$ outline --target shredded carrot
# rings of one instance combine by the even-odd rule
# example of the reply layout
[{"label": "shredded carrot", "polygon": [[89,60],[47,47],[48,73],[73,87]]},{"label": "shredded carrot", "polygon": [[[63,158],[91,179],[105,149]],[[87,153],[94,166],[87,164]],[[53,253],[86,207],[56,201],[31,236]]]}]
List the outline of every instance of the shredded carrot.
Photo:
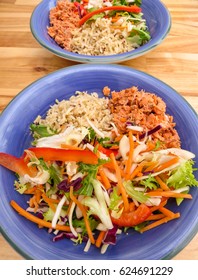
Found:
[{"label": "shredded carrot", "polygon": [[116,15],[116,16],[111,19],[112,22],[114,22],[118,21],[121,17]]},{"label": "shredded carrot", "polygon": [[157,181],[162,189],[166,191],[171,190],[169,188],[162,180],[159,176],[155,176],[156,181]]},{"label": "shredded carrot", "polygon": [[147,221],[158,220],[165,217],[165,215],[163,214],[153,214],[149,216],[146,220]]},{"label": "shredded carrot", "polygon": [[167,222],[180,217],[180,214],[178,213],[176,213],[173,218],[167,217],[165,217],[150,224],[144,227],[140,230],[140,233],[142,233],[149,230],[154,228],[165,223],[167,223]]},{"label": "shredded carrot", "polygon": [[98,247],[98,249],[101,245],[106,233],[106,231],[100,231],[100,232],[96,240],[96,244],[95,242],[96,247]]},{"label": "shredded carrot", "polygon": [[118,142],[122,139],[123,135],[122,134],[117,136],[116,135],[115,142]]},{"label": "shredded carrot", "polygon": [[47,197],[47,196],[43,191],[42,195],[43,199],[49,206],[52,210],[54,213],[56,211],[56,207],[55,206],[51,201],[51,199]]},{"label": "shredded carrot", "polygon": [[98,175],[96,176],[97,180],[102,181],[101,177],[102,176]]},{"label": "shredded carrot", "polygon": [[39,205],[39,203],[41,199],[42,194],[41,190],[37,189],[36,188],[35,197],[36,201]]},{"label": "shredded carrot", "polygon": [[134,145],[133,136],[132,131],[129,131],[129,144],[130,148],[128,158],[126,165],[126,180],[129,180],[130,176],[130,172],[133,159]]},{"label": "shredded carrot", "polygon": [[73,191],[73,186],[71,186],[70,189],[70,197],[73,202],[77,205],[82,212],[84,218],[85,224],[89,238],[92,244],[95,244],[95,240],[93,236],[91,228],[89,222],[89,220],[88,220],[86,211],[82,203],[80,203],[80,201],[74,196]]},{"label": "shredded carrot", "polygon": [[178,193],[177,193],[173,191],[152,191],[147,193],[149,194],[147,195],[152,196],[157,196],[168,197],[181,198],[192,199],[192,196],[190,194]]},{"label": "shredded carrot", "polygon": [[145,165],[147,166],[144,170],[144,172],[148,172],[153,171],[153,170],[158,164],[158,162],[154,161],[153,162],[149,162]]},{"label": "shredded carrot", "polygon": [[[39,225],[40,226],[48,228],[52,228],[52,227],[51,223],[41,219],[33,215],[25,210],[21,207],[13,200],[10,203],[11,206],[21,215],[27,219]],[[57,224],[55,228],[55,229],[63,231],[69,232],[71,231],[69,226],[61,225]]]},{"label": "shredded carrot", "polygon": [[34,194],[36,190],[36,189],[35,185],[34,187],[32,187],[24,191],[24,194]]},{"label": "shredded carrot", "polygon": [[179,158],[177,157],[176,157],[172,158],[172,159],[168,161],[163,163],[164,164],[161,164],[158,166],[152,171],[157,172],[163,171],[162,170],[167,168],[171,166],[172,165],[176,164],[179,160]]},{"label": "shredded carrot", "polygon": [[130,180],[131,180],[139,174],[137,173],[141,173],[142,170],[144,165],[146,164],[143,162],[139,164],[134,170],[131,174],[130,176]]},{"label": "shredded carrot", "polygon": [[124,204],[125,211],[127,211],[129,208],[129,204],[127,194],[123,185],[122,181],[121,172],[119,167],[116,161],[115,157],[113,153],[111,153],[110,156],[112,163],[113,163],[116,174],[117,179],[118,181],[118,185],[119,191],[122,195],[123,200]]},{"label": "shredded carrot", "polygon": [[155,212],[155,211],[160,209],[160,208],[165,206],[167,202],[167,200],[165,200],[161,202],[158,206],[154,206],[150,208],[151,212]]},{"label": "shredded carrot", "polygon": [[114,145],[109,148],[113,150],[118,150],[119,148],[119,146],[118,145]]},{"label": "shredded carrot", "polygon": [[147,143],[147,149],[143,152],[147,152],[152,151],[155,149],[155,144],[154,143],[150,141],[150,142]]},{"label": "shredded carrot", "polygon": [[172,218],[174,217],[175,213],[164,207],[160,207],[162,208],[158,208],[160,209],[158,210],[166,216]]},{"label": "shredded carrot", "polygon": [[38,209],[38,204],[36,200],[36,195],[34,195],[34,196],[30,198],[29,202],[29,206],[32,208],[34,208],[34,212],[36,213]]},{"label": "shredded carrot", "polygon": [[112,187],[111,186],[111,185],[109,180],[104,171],[102,167],[100,168],[99,169],[99,175],[100,173],[101,181],[102,181],[104,185],[107,190]]}]

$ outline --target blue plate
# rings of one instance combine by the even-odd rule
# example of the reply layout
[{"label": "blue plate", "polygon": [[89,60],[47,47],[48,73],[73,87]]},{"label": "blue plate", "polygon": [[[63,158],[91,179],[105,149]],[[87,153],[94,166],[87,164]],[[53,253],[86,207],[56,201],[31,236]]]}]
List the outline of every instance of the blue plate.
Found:
[{"label": "blue plate", "polygon": [[171,26],[171,18],[169,12],[163,3],[159,0],[142,0],[142,5],[141,7],[144,14],[144,18],[146,19],[148,28],[151,34],[152,39],[146,44],[135,50],[121,54],[104,56],[99,56],[83,55],[70,52],[63,49],[59,46],[56,43],[47,33],[47,26],[49,26],[49,13],[50,9],[56,5],[56,0],[43,0],[34,10],[31,18],[30,25],[32,33],[35,38],[42,46],[50,51],[56,55],[69,60],[85,63],[116,63],[124,61],[135,58],[144,54],[150,51],[161,43],[163,39],[167,36],[170,30]]},{"label": "blue plate", "polygon": [[[50,105],[54,104],[55,100],[68,99],[76,90],[92,92],[96,91],[102,96],[102,88],[107,85],[113,90],[120,90],[134,85],[141,89],[154,93],[162,98],[167,103],[167,112],[174,117],[182,143],[182,147],[194,153],[198,157],[198,128],[197,115],[184,98],[173,89],[159,80],[145,73],[127,67],[116,65],[96,65],[81,65],[65,68],[50,74],[32,84],[26,88],[19,94],[12,101],[3,112],[0,119],[0,151],[9,153],[19,157],[22,155],[23,150],[31,145],[32,139],[29,130],[29,126],[39,114],[44,115]],[[46,229],[39,229],[36,224],[30,222],[23,217],[17,214],[11,207],[9,203],[13,198],[21,207],[26,208],[27,196],[18,194],[14,189],[13,185],[15,178],[14,174],[5,168],[0,167],[0,184],[1,188],[0,197],[0,225],[2,233],[12,246],[23,256],[28,259],[124,259],[141,260],[150,259],[170,259],[186,246],[198,231],[198,214],[197,210],[198,200],[198,190],[194,187],[191,188],[192,200],[186,200],[178,207],[173,203],[169,205],[171,210],[182,213],[180,218],[163,225],[150,231],[140,234],[134,231],[130,231],[129,235],[121,234],[118,238],[117,246],[110,246],[105,254],[101,255],[99,250],[93,246],[87,254],[83,250],[85,245],[74,246],[72,242],[68,240],[63,240],[56,242],[52,242],[52,235],[48,233]]]}]

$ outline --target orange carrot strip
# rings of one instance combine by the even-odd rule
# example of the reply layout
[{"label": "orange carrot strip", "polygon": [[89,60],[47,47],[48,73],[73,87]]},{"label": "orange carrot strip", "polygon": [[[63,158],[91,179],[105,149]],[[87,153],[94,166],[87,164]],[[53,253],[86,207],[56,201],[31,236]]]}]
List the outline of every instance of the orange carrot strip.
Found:
[{"label": "orange carrot strip", "polygon": [[152,196],[159,196],[168,197],[181,198],[192,199],[192,196],[190,194],[178,193],[171,191],[152,191],[147,193],[149,194],[147,195]]},{"label": "orange carrot strip", "polygon": [[56,207],[55,206],[47,196],[45,193],[42,193],[43,200],[46,202],[53,211],[54,213],[56,211]]},{"label": "orange carrot strip", "polygon": [[173,218],[167,217],[163,218],[148,225],[144,227],[140,230],[140,233],[142,233],[149,230],[154,228],[165,223],[167,223],[167,222],[180,217],[180,214],[178,213],[176,213]]},{"label": "orange carrot strip", "polygon": [[116,15],[116,16],[111,19],[112,22],[114,22],[118,21],[121,17]]},{"label": "orange carrot strip", "polygon": [[166,216],[172,218],[174,217],[175,213],[164,207],[160,207],[162,208],[159,208],[160,213],[161,212]]},{"label": "orange carrot strip", "polygon": [[145,168],[144,171],[145,172],[153,171],[153,170],[158,164],[158,162],[150,162],[149,164],[149,162],[145,165],[149,166]]},{"label": "orange carrot strip", "polygon": [[156,181],[157,181],[162,189],[166,191],[171,189],[169,189],[169,188],[162,180],[159,176],[155,176]]},{"label": "orange carrot strip", "polygon": [[143,163],[143,162],[139,164],[131,174],[130,176],[130,180],[131,180],[136,176],[137,176],[138,173],[141,173],[143,167],[145,163]]},{"label": "orange carrot strip", "polygon": [[121,176],[121,172],[114,155],[115,154],[111,153],[110,156],[112,163],[113,163],[116,174],[117,179],[118,181],[118,185],[119,191],[122,195],[123,200],[124,204],[125,211],[127,211],[129,208],[129,204],[127,196],[127,194],[123,185]]},{"label": "orange carrot strip", "polygon": [[[13,200],[10,203],[11,206],[21,215],[27,219],[39,225],[40,226],[48,228],[52,228],[52,226],[50,222],[46,222],[46,221],[39,218],[33,215],[22,208]],[[56,229],[58,230],[70,232],[71,231],[69,226],[59,225],[57,224],[55,228]]]},{"label": "orange carrot strip", "polygon": [[119,142],[123,136],[122,134],[118,136],[116,136],[115,141],[115,142]]},{"label": "orange carrot strip", "polygon": [[146,152],[154,150],[155,146],[156,145],[152,142],[148,142],[147,145],[147,149],[143,152]]},{"label": "orange carrot strip", "polygon": [[100,248],[98,247],[100,247],[106,233],[106,231],[100,231],[100,232],[97,239],[96,240],[96,244],[95,242],[96,247]]},{"label": "orange carrot strip", "polygon": [[117,150],[119,149],[119,146],[117,145],[113,145],[115,146],[112,146],[108,149]]},{"label": "orange carrot strip", "polygon": [[34,208],[34,209],[35,214],[38,208],[38,202],[37,204],[35,194],[34,196],[30,198],[29,202],[29,206],[32,208]]},{"label": "orange carrot strip", "polygon": [[30,188],[24,191],[24,194],[34,194],[36,190],[36,187],[31,187],[33,188]]},{"label": "orange carrot strip", "polygon": [[150,208],[151,212],[155,212],[155,211],[160,209],[160,208],[165,206],[167,202],[167,200],[165,200],[161,202],[158,206],[154,206]]},{"label": "orange carrot strip", "polygon": [[111,185],[109,180],[104,171],[102,167],[100,169],[99,167],[99,172],[100,176],[105,188],[108,190],[110,187],[111,189]]},{"label": "orange carrot strip", "polygon": [[105,167],[111,170],[114,170],[114,166],[112,162],[110,161],[102,165]]},{"label": "orange carrot strip", "polygon": [[172,158],[172,159],[168,161],[163,163],[164,164],[161,164],[154,169],[153,171],[155,172],[159,172],[166,168],[171,167],[169,166],[173,165],[179,161],[179,158],[177,157],[176,157]]},{"label": "orange carrot strip", "polygon": [[36,194],[38,197],[39,193],[41,195],[42,194],[41,190],[42,192],[43,186],[42,185],[38,185],[33,187],[27,189],[27,190],[24,191],[24,194]]},{"label": "orange carrot strip", "polygon": [[149,216],[146,220],[146,221],[157,220],[158,220],[165,217],[165,215],[163,214],[153,214]]},{"label": "orange carrot strip", "polygon": [[130,176],[130,171],[133,159],[134,145],[133,136],[132,131],[129,131],[129,142],[130,148],[128,158],[126,165],[126,180],[129,180]]},{"label": "orange carrot strip", "polygon": [[84,207],[80,201],[74,196],[73,191],[73,186],[71,186],[70,189],[70,197],[73,202],[77,205],[82,212],[84,218],[85,224],[89,238],[92,244],[95,244],[95,240],[93,236],[92,232],[87,216],[86,211]]},{"label": "orange carrot strip", "polygon": [[41,198],[42,193],[41,190],[37,189],[35,194],[36,198],[35,196],[36,200],[36,202],[39,203]]},{"label": "orange carrot strip", "polygon": [[[57,204],[59,203],[61,199],[58,199],[48,198],[48,200],[50,203]],[[67,205],[67,203],[64,203],[64,205]]]}]

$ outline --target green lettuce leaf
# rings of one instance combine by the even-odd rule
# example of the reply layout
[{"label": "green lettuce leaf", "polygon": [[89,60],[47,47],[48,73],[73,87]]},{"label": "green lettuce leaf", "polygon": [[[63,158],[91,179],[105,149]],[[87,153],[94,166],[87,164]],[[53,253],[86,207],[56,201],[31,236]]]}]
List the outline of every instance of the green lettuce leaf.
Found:
[{"label": "green lettuce leaf", "polygon": [[198,169],[194,168],[193,169],[194,162],[193,160],[190,160],[183,162],[177,169],[172,171],[166,183],[169,187],[173,187],[176,189],[188,186],[194,186],[198,187],[198,182],[195,177],[193,173],[193,172]]}]

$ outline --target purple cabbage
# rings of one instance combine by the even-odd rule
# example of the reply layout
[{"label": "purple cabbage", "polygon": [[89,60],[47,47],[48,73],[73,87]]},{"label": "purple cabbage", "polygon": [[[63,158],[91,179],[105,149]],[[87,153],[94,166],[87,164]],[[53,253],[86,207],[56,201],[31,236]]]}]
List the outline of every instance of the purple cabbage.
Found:
[{"label": "purple cabbage", "polygon": [[81,179],[80,177],[76,179],[69,182],[68,179],[65,179],[59,183],[57,187],[59,190],[63,190],[64,192],[68,192],[70,191],[70,187],[73,186],[74,190],[75,191],[79,190],[81,187],[82,177]]},{"label": "purple cabbage", "polygon": [[156,132],[163,127],[161,125],[157,125],[157,126],[150,130],[140,135],[139,138],[141,140],[146,137]]},{"label": "purple cabbage", "polygon": [[112,229],[108,230],[103,241],[104,244],[108,244],[115,245],[116,243],[116,234],[118,227],[119,226],[115,225],[114,226]]},{"label": "purple cabbage", "polygon": [[155,172],[151,171],[146,171],[148,172],[143,172],[143,176],[146,176],[151,174]]},{"label": "purple cabbage", "polygon": [[[69,239],[76,239],[77,241],[78,237],[75,237],[74,234],[69,232],[70,233],[66,232],[62,232],[58,234],[54,237],[53,238],[54,243],[56,241],[58,241],[64,239],[64,238]],[[87,242],[88,241],[88,237],[87,236],[83,236],[82,238],[83,242]]]}]

